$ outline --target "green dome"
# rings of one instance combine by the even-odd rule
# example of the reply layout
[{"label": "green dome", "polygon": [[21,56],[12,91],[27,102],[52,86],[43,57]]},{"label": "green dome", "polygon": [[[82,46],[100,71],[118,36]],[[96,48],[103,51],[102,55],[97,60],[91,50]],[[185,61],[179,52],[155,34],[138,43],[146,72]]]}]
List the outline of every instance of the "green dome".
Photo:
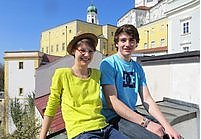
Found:
[{"label": "green dome", "polygon": [[97,8],[92,4],[87,8],[87,12],[95,12],[97,15]]}]

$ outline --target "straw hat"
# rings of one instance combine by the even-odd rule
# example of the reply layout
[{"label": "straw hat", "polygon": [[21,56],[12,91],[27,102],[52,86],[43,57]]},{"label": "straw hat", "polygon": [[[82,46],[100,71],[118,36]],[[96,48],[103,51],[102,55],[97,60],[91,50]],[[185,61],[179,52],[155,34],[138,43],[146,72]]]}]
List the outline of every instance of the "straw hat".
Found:
[{"label": "straw hat", "polygon": [[73,47],[75,47],[76,43],[81,40],[84,39],[91,39],[93,41],[95,48],[97,46],[98,40],[97,36],[95,34],[91,33],[77,33],[79,34],[75,36],[70,42],[67,47],[67,52],[71,55],[73,55],[72,52]]}]

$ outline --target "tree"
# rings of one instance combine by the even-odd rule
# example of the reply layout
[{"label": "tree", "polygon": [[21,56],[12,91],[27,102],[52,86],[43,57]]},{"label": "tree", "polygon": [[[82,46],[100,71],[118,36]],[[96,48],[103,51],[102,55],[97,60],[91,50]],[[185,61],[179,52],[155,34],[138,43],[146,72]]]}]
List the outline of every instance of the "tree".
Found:
[{"label": "tree", "polygon": [[29,95],[27,101],[25,105],[20,102],[19,99],[15,99],[11,101],[11,115],[13,119],[15,125],[17,129],[12,135],[8,136],[8,138],[21,139],[35,139],[38,137],[39,131],[39,130],[41,127],[39,123],[38,119],[35,118],[35,110],[34,101],[34,97],[31,97],[31,95]]},{"label": "tree", "polygon": [[[1,119],[0,121],[0,139],[4,138],[3,137],[3,124],[2,126],[3,121]],[[3,113],[4,108],[3,104],[0,103],[0,109]],[[1,112],[0,114],[1,115]],[[2,116],[0,116],[0,117],[1,117]]]}]

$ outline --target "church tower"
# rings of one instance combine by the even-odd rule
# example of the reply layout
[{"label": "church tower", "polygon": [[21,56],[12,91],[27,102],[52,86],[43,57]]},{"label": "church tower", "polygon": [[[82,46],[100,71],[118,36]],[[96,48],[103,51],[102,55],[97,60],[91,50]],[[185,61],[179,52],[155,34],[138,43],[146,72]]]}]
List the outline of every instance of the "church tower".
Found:
[{"label": "church tower", "polygon": [[95,24],[99,24],[99,22],[97,16],[97,9],[92,3],[87,9],[87,22]]}]

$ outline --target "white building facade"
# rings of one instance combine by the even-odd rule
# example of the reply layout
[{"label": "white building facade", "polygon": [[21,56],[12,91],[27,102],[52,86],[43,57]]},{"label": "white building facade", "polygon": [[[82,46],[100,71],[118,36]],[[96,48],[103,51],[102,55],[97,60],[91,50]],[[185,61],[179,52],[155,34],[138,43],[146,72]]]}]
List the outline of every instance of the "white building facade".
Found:
[{"label": "white building facade", "polygon": [[135,7],[146,6],[147,7],[151,7],[158,3],[159,0],[135,0]]},{"label": "white building facade", "polygon": [[165,17],[166,17],[166,15],[165,13],[167,9],[167,0],[162,0],[158,2],[157,0],[155,1],[150,1],[150,5],[149,2],[145,2],[144,5],[142,1],[137,1],[135,2],[140,2],[141,4],[136,3],[134,8],[130,10],[124,15],[120,18],[118,19],[117,24],[118,27],[125,24],[131,24],[137,27],[137,28],[141,26],[142,25],[149,24],[147,23],[153,22],[157,20],[159,20]]},{"label": "white building facade", "polygon": [[169,0],[168,3],[167,13],[166,13],[168,17],[168,53],[174,53],[191,51],[200,50],[200,0],[183,0],[181,3],[181,0]]},{"label": "white building facade", "polygon": [[121,26],[125,24],[131,24],[135,26],[135,27],[139,27],[139,26],[144,24],[148,22],[149,20],[149,15],[148,17],[149,13],[148,10],[145,10],[133,8],[120,18],[118,19],[117,23],[117,27]]},{"label": "white building facade", "polygon": [[162,0],[159,2],[150,9],[149,14],[149,22],[152,22],[160,19],[166,17],[166,14],[165,13],[167,9],[167,0]]},{"label": "white building facade", "polygon": [[[163,18],[166,17],[168,18],[168,53],[178,53],[183,52],[200,50],[200,0],[165,0],[155,1],[137,0],[135,4],[135,6],[140,6],[137,8],[135,8],[129,11],[117,21],[117,26],[120,26],[124,24],[132,24],[138,28],[139,26],[144,24],[148,24],[152,22]],[[145,6],[151,6],[146,4],[148,2],[154,2],[151,4],[153,4],[151,8],[147,10],[145,10]],[[136,10],[139,8],[144,8],[144,14],[139,14],[139,10]]]},{"label": "white building facade", "polygon": [[40,57],[41,59],[43,53],[41,53],[37,51],[12,51],[10,52],[5,52],[5,58],[4,56],[5,64],[5,114],[5,128],[6,132],[4,133],[8,133],[12,134],[15,130],[16,129],[11,116],[10,112],[10,108],[11,100],[18,99],[21,103],[26,104],[25,102],[27,101],[28,95],[32,96],[35,91],[35,70],[39,65],[40,61]]}]

